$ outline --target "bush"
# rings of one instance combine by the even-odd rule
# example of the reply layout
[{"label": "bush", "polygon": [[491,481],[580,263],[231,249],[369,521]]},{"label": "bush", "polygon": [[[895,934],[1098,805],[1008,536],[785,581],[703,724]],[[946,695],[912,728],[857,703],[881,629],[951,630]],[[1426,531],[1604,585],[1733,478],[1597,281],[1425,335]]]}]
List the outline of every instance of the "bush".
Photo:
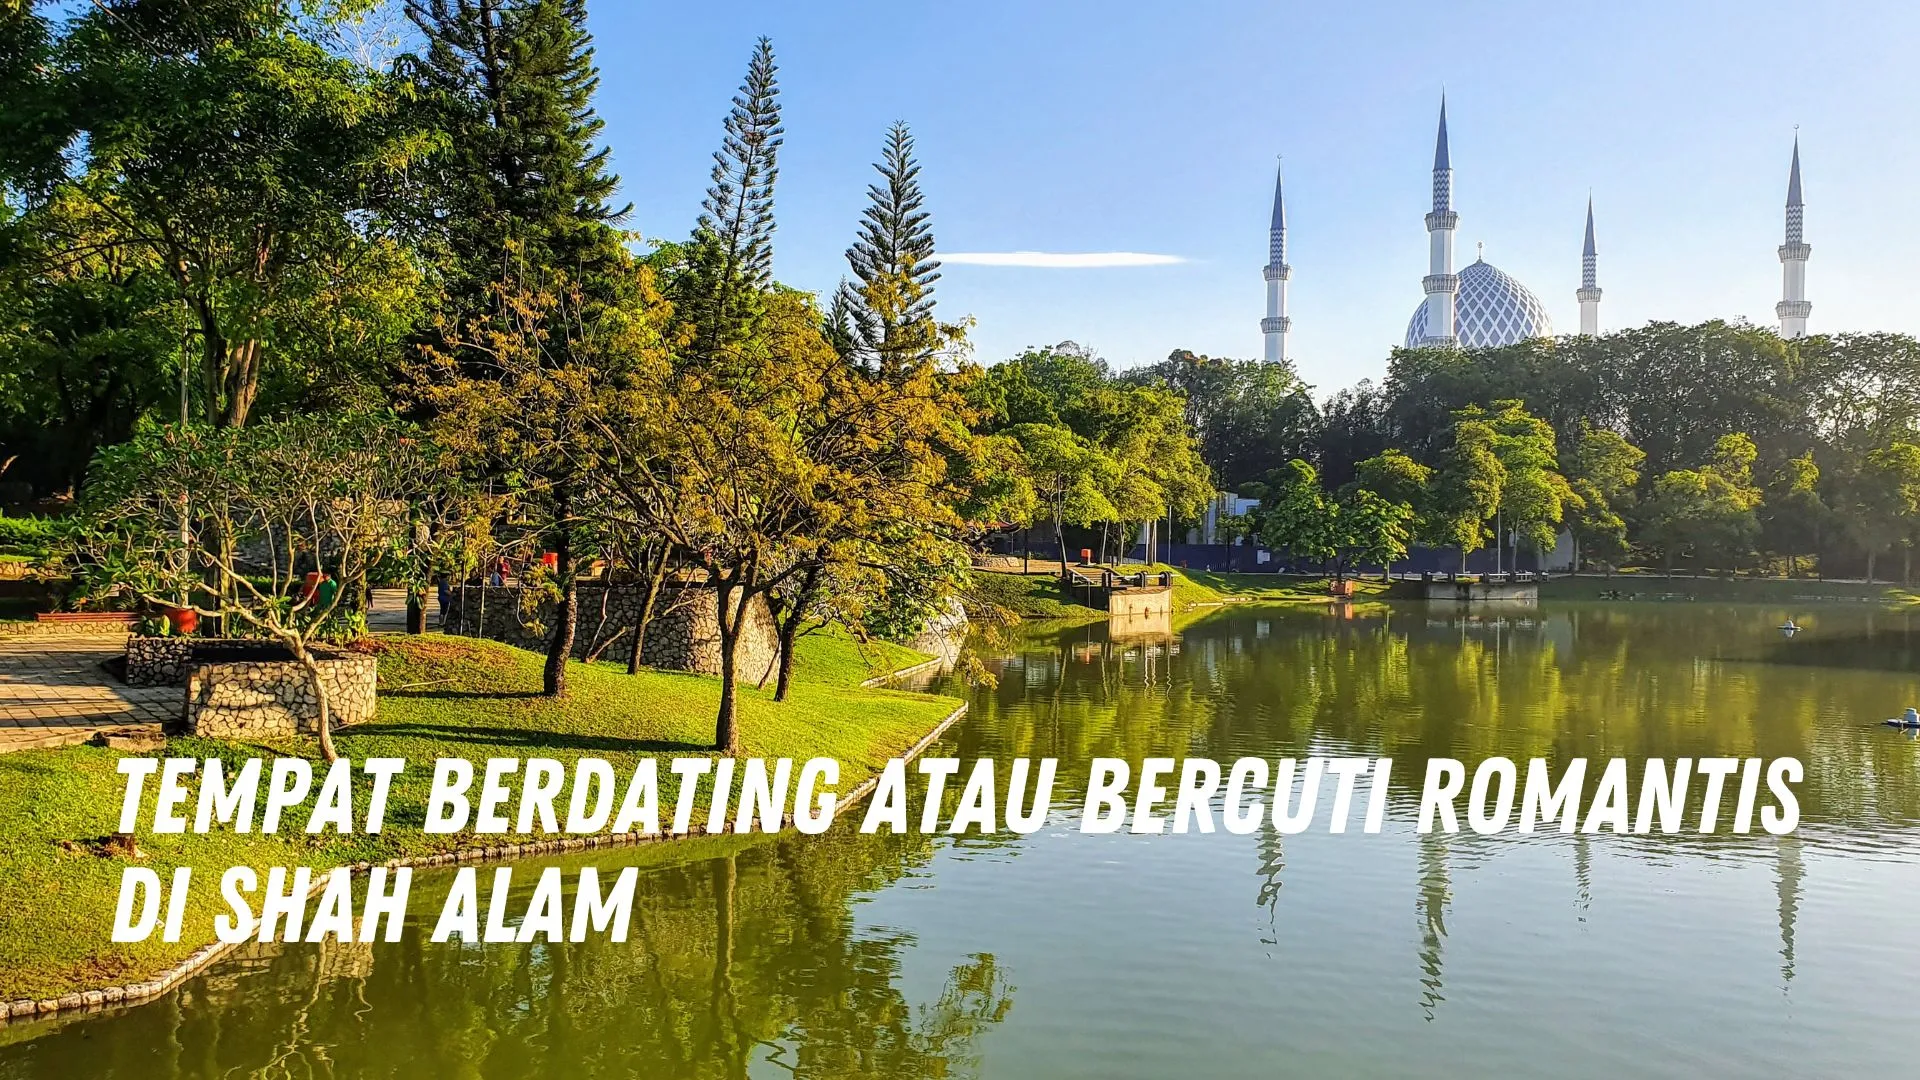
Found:
[{"label": "bush", "polygon": [[33,554],[43,554],[54,544],[61,534],[61,525],[52,519],[31,516],[23,517],[0,516],[0,551],[10,551]]}]

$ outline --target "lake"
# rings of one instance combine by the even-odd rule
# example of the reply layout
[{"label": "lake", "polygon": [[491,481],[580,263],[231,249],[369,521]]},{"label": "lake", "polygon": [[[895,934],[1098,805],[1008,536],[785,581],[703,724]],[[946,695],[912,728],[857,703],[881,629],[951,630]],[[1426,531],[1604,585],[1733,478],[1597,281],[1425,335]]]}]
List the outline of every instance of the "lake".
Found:
[{"label": "lake", "polygon": [[[227,959],[168,998],[129,1010],[0,1029],[0,1078],[297,1076],[1048,1077],[1914,1075],[1920,970],[1920,742],[1877,722],[1920,700],[1920,619],[1833,603],[1799,610],[1678,603],[1556,605],[1459,615],[1456,608],[1226,609],[1157,635],[1030,626],[987,654],[998,685],[967,690],[972,710],[932,754],[1061,759],[1053,816],[1038,833],[961,839],[859,835],[846,821],[824,837],[728,838],[593,853],[594,866],[643,866],[630,941],[566,945],[435,945],[424,940],[449,874],[421,873],[407,938],[396,945],[259,947]],[[1807,764],[1794,835],[1415,834],[1412,808],[1426,758],[1553,758],[1651,757],[1797,756]],[[1081,835],[1078,800],[1090,758],[1299,756],[1392,755],[1394,798],[1383,832],[1227,834]],[[1806,629],[1790,638],[1775,629],[1790,615]]]}]

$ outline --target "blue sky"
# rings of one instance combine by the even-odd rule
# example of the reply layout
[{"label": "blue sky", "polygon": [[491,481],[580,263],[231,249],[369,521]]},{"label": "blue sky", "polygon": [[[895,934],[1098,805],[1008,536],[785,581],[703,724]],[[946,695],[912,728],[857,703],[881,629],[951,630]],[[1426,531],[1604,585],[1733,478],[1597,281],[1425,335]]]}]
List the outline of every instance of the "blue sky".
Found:
[{"label": "blue sky", "polygon": [[972,315],[976,358],[991,363],[1030,345],[1081,340],[1121,367],[1158,360],[1176,346],[1216,355],[1259,356],[1266,236],[1275,154],[1286,155],[1293,358],[1321,394],[1379,374],[1421,297],[1434,123],[1443,83],[1449,102],[1461,266],[1484,241],[1487,258],[1538,293],[1560,330],[1576,326],[1580,236],[1589,188],[1596,204],[1603,328],[1720,316],[1772,323],[1788,161],[1796,123],[1802,140],[1813,330],[1920,330],[1914,295],[1920,220],[1912,190],[1920,173],[1920,4],[1727,2],[1493,3],[828,3],[645,4],[599,0],[590,9],[604,77],[599,105],[637,230],[678,238],[696,217],[725,111],[757,34],[773,37],[788,128],[777,195],[776,275],[791,285],[823,291],[837,282],[886,125],[901,118],[914,127],[936,238],[943,252],[1143,252],[1181,257],[1180,264],[1094,269],[948,266],[938,292],[943,316]]}]

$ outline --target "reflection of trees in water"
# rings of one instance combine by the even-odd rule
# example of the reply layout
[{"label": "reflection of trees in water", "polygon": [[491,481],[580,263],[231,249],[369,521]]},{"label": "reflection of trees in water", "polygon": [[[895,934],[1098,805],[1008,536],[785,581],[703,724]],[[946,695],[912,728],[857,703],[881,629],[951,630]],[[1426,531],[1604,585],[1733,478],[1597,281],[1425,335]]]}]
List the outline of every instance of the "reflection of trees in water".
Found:
[{"label": "reflection of trees in water", "polygon": [[1281,875],[1285,866],[1282,836],[1272,825],[1270,818],[1263,818],[1256,841],[1256,849],[1260,860],[1257,872],[1260,882],[1255,905],[1266,910],[1268,917],[1268,933],[1261,938],[1264,945],[1271,946],[1278,944],[1277,905],[1283,883]]},{"label": "reflection of trees in water", "polygon": [[[273,1070],[289,1076],[562,1076],[741,1077],[756,1060],[803,1078],[963,1075],[977,1063],[977,1041],[1011,1009],[1014,989],[990,953],[971,956],[952,967],[938,996],[916,1005],[900,988],[902,963],[916,942],[908,933],[858,928],[849,907],[859,893],[882,887],[925,865],[934,849],[930,838],[869,836],[837,831],[824,837],[737,844],[718,857],[643,872],[628,942],[616,944],[597,934],[579,944],[430,944],[416,925],[398,945],[381,945],[346,962],[324,949],[286,946],[189,983],[181,995],[125,1012],[75,1020],[28,1046],[0,1049],[0,1077],[219,1077]],[[435,913],[446,889],[423,878],[416,886],[415,913]],[[518,870],[515,904],[523,903],[538,878],[539,863]],[[615,855],[595,858],[605,879]],[[567,877],[586,860],[569,859]]]},{"label": "reflection of trees in water", "polygon": [[1575,834],[1573,864],[1575,876],[1577,918],[1580,923],[1585,924],[1592,900],[1592,859],[1590,839],[1586,833]]},{"label": "reflection of trees in water", "polygon": [[1795,931],[1802,890],[1803,865],[1801,859],[1800,839],[1792,834],[1776,838],[1776,890],[1778,898],[1778,923],[1781,942],[1781,972],[1783,993],[1789,988],[1795,972]]},{"label": "reflection of trees in water", "polygon": [[[1058,804],[1078,800],[1086,758],[1206,755],[1222,760],[1241,755],[1363,754],[1394,757],[1395,796],[1404,817],[1431,757],[1516,759],[1545,758],[1558,769],[1575,756],[1589,759],[1589,792],[1605,757],[1627,757],[1636,808],[1641,761],[1648,757],[1799,757],[1807,773],[1797,790],[1804,824],[1838,826],[1810,839],[1787,837],[1772,851],[1778,884],[1783,984],[1794,977],[1794,925],[1803,887],[1800,848],[1806,842],[1888,845],[1908,842],[1920,805],[1915,745],[1873,725],[1920,694],[1911,616],[1826,612],[1813,636],[1778,639],[1776,614],[1760,608],[1571,606],[1514,616],[1429,617],[1407,609],[1350,621],[1310,613],[1236,611],[1186,626],[1166,669],[1128,669],[1097,626],[1034,636],[1007,665],[1019,675],[975,699],[973,721],[958,734],[961,755],[1063,757]],[[1451,896],[1448,848],[1474,838],[1421,837],[1418,911],[1424,1010],[1441,1001],[1441,957]],[[1600,838],[1600,850],[1761,854],[1772,837],[1691,831],[1680,834]],[[1596,838],[1577,833],[1569,842],[1577,918],[1584,924],[1593,901]],[[1255,840],[1260,867],[1256,902],[1273,912],[1281,865],[1278,837],[1264,827]]]},{"label": "reflection of trees in water", "polygon": [[1425,1020],[1432,1021],[1440,1004],[1444,1002],[1442,965],[1447,916],[1452,898],[1448,854],[1450,839],[1446,834],[1433,833],[1419,836],[1419,891],[1416,903],[1420,941],[1418,952],[1421,992],[1419,1002]]},{"label": "reflection of trees in water", "polygon": [[[1060,756],[1063,801],[1083,793],[1084,769],[1071,767],[1097,755],[1126,758],[1344,753],[1392,756],[1397,800],[1416,792],[1428,758],[1542,757],[1558,766],[1571,758],[1628,757],[1637,792],[1638,762],[1647,757],[1799,757],[1808,772],[1798,791],[1804,821],[1849,825],[1852,839],[1920,818],[1920,779],[1914,746],[1873,725],[1920,695],[1920,675],[1893,661],[1845,667],[1768,663],[1775,648],[1798,647],[1809,635],[1780,643],[1773,612],[1678,605],[1573,607],[1513,618],[1426,618],[1409,611],[1343,621],[1312,613],[1235,611],[1185,626],[1176,647],[1149,663],[1095,626],[1039,634],[1003,665],[1001,684],[975,696],[972,719],[955,736],[961,756]],[[1834,611],[1815,633],[1867,644],[1882,658],[1909,655],[1913,621],[1909,616]],[[1660,846],[1748,843],[1738,837],[1685,835],[1653,838]]]}]

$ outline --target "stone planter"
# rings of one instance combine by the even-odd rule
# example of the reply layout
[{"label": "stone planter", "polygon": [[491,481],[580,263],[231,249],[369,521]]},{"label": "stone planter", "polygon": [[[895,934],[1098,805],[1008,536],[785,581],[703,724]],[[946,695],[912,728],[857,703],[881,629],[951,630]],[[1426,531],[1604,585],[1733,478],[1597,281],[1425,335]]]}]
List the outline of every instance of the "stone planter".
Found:
[{"label": "stone planter", "polygon": [[268,649],[274,659],[286,658],[290,655],[277,644],[257,639],[135,635],[128,638],[124,679],[130,686],[186,686],[191,668],[197,663],[251,657]]},{"label": "stone planter", "polygon": [[[721,670],[717,605],[708,587],[671,585],[663,589],[650,624],[640,663],[651,668],[717,675]],[[533,611],[522,610],[523,590],[515,586],[455,586],[443,628],[446,633],[486,638],[538,652],[546,648],[545,628],[551,625],[553,603],[543,599]],[[594,658],[625,663],[631,656],[641,594],[637,587],[582,583],[576,587],[577,625],[573,654],[576,659]],[[780,648],[773,621],[763,597],[756,597],[748,611],[735,663],[736,677],[756,683],[775,669]]]},{"label": "stone planter", "polygon": [[[318,732],[318,703],[309,673],[283,649],[268,644],[257,646],[254,654],[231,650],[221,659],[195,661],[189,669],[186,685],[185,724],[188,734],[227,739],[266,738]],[[330,706],[330,727],[339,728],[373,719],[377,706],[377,658],[371,654],[318,654],[317,663]]]}]

